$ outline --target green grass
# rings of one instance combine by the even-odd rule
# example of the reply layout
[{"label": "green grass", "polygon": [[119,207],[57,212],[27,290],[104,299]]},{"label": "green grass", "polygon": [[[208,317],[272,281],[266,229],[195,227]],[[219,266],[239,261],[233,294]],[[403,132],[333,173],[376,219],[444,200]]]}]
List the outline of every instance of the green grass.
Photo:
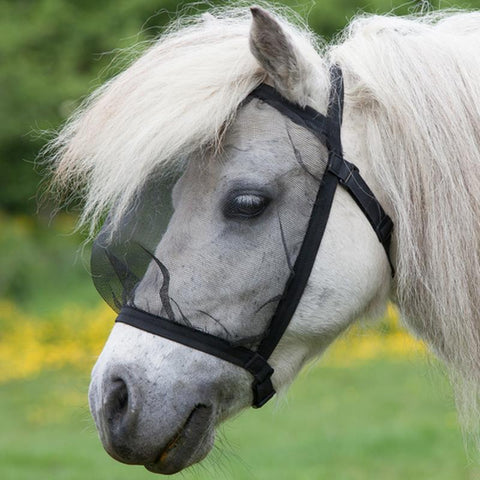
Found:
[{"label": "green grass", "polygon": [[[301,375],[288,394],[288,404],[279,406],[274,403],[260,410],[251,409],[225,425],[214,451],[204,464],[176,477],[188,480],[226,479],[289,480],[333,479],[338,480],[387,479],[413,479],[458,480],[480,478],[480,470],[469,462],[464,451],[449,390],[444,380],[422,361],[377,360],[350,368],[316,366],[306,375]],[[86,403],[86,392],[88,379],[68,371],[45,373],[35,379],[11,382],[0,387],[0,479],[5,480],[69,480],[92,479],[113,480],[155,478],[143,468],[122,465],[109,458],[98,441]]]}]

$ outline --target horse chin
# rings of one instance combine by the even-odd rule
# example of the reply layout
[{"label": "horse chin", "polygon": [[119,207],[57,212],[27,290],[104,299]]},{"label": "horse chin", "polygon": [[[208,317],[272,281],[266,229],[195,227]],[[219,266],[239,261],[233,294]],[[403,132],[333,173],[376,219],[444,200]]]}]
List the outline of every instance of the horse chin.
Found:
[{"label": "horse chin", "polygon": [[213,447],[215,435],[213,407],[204,405],[196,405],[185,422],[179,430],[171,439],[167,445],[160,451],[157,457],[153,462],[145,463],[144,467],[153,473],[164,474],[174,474],[204,459]]}]

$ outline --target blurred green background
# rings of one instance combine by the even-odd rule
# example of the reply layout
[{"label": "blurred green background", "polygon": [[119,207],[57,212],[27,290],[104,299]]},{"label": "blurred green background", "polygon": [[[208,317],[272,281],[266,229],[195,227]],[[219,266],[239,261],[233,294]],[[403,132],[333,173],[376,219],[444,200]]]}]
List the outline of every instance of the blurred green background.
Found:
[{"label": "blurred green background", "polygon": [[[35,160],[51,131],[59,127],[86,95],[116,72],[118,49],[126,49],[160,34],[164,25],[180,14],[193,14],[207,9],[205,3],[162,0],[0,0],[0,407],[0,479],[10,479],[112,479],[153,477],[141,468],[119,465],[104,453],[95,433],[86,402],[88,373],[107,336],[114,315],[98,299],[88,275],[88,248],[81,247],[82,235],[72,233],[75,223],[75,207],[52,218],[53,202],[46,197],[39,208],[38,198],[44,173]],[[353,331],[319,363],[302,374],[288,395],[288,404],[249,412],[227,424],[207,464],[184,474],[186,479],[230,478],[235,479],[405,479],[480,479],[479,466],[465,454],[449,386],[425,354],[423,348],[399,329],[396,311],[391,307],[376,329]],[[283,1],[307,19],[312,28],[329,40],[355,13],[366,12],[405,14],[424,8],[455,7],[480,9],[480,0],[419,2],[396,0]]]}]

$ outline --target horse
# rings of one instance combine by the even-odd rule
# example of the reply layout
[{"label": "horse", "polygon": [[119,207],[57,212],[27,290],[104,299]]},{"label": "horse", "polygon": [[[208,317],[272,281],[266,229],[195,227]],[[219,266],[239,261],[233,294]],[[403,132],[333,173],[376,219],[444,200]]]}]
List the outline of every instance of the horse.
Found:
[{"label": "horse", "polygon": [[[307,361],[317,357],[357,319],[381,314],[389,299],[397,304],[405,325],[444,362],[453,382],[460,417],[469,432],[477,432],[480,385],[480,114],[480,12],[445,11],[405,17],[361,15],[353,19],[336,42],[326,45],[302,23],[272,9],[231,7],[177,22],[124,70],[91,94],[48,146],[56,187],[85,199],[79,225],[88,225],[91,239],[108,212],[98,246],[119,278],[128,279],[130,300],[151,324],[201,338],[250,352],[252,359],[272,320],[302,247],[312,210],[325,207],[315,197],[335,154],[348,167],[344,185],[361,172],[365,187],[361,189],[394,224],[389,244],[380,242],[373,225],[349,190],[336,187],[320,244],[294,309],[266,364],[271,391],[284,392]],[[120,462],[143,465],[154,473],[172,474],[202,460],[213,447],[217,425],[253,404],[252,372],[199,346],[117,321],[93,369],[89,393],[90,408],[105,450]],[[309,113],[312,122],[333,117],[325,125],[341,127],[342,156],[335,153],[325,132],[317,132],[295,116]],[[136,275],[124,272],[127,257],[109,245],[140,245],[142,269]],[[162,221],[156,213],[172,209],[161,238],[152,233]],[[149,241],[130,242],[139,218]],[[128,299],[109,289],[111,303],[121,309]],[[262,99],[257,89],[261,86],[275,100]],[[332,116],[332,105],[343,107]]]}]

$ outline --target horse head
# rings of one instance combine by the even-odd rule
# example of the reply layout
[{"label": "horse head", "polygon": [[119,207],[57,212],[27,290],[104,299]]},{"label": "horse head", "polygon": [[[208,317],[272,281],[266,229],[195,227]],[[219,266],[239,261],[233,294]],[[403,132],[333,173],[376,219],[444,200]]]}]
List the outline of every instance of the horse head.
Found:
[{"label": "horse head", "polygon": [[[321,136],[299,125],[261,99],[253,97],[242,103],[224,134],[220,146],[190,155],[187,166],[171,191],[172,214],[161,240],[153,248],[146,272],[134,287],[129,304],[138,310],[162,317],[223,339],[235,346],[255,348],[270,327],[269,322],[282,295],[301,246],[328,158],[327,150]],[[252,404],[251,376],[245,369],[209,354],[135,328],[122,322],[116,324],[93,371],[90,392],[90,404],[104,447],[114,458],[127,463],[143,464],[153,472],[173,473],[204,458],[213,445],[217,425]],[[383,249],[371,227],[348,194],[338,191],[312,274],[293,318],[269,362],[273,369],[272,384],[277,391],[285,388],[308,360],[322,351],[362,312],[385,300],[389,282],[389,266]],[[326,110],[329,92],[317,83],[317,66],[299,49],[285,27],[266,11],[254,7],[249,40],[251,53],[268,76],[268,80],[283,97],[298,105],[305,104],[312,98]],[[141,202],[141,209],[156,210],[154,194],[151,200]]]}]

